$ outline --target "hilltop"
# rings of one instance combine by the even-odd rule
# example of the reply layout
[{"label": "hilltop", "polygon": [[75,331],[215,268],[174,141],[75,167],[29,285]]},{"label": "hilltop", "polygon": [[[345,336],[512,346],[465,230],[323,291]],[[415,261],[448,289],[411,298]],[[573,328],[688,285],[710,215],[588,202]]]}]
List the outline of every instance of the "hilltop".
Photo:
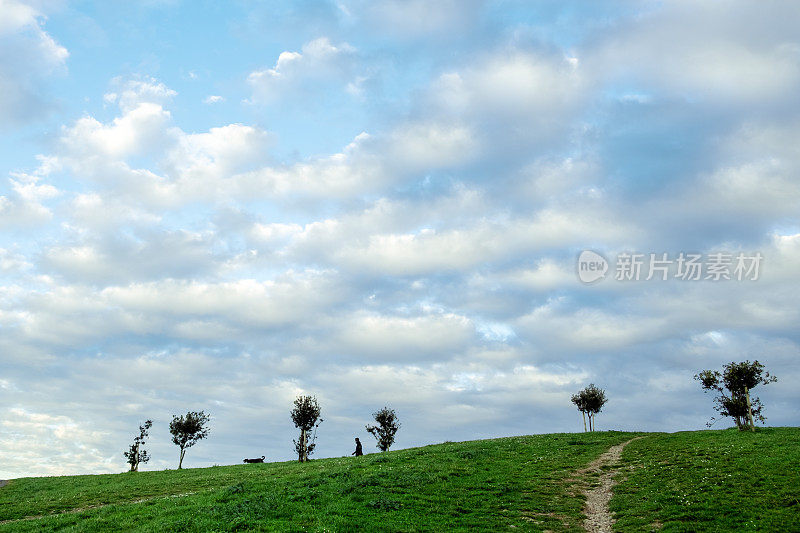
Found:
[{"label": "hilltop", "polygon": [[[433,445],[364,456],[315,460],[304,464],[289,462],[105,475],[15,479],[0,490],[0,531],[49,531],[72,529],[83,531],[237,531],[351,531],[361,529],[373,531],[465,530],[583,531],[584,490],[603,483],[604,473],[615,472],[616,485],[611,503],[619,531],[788,530],[800,522],[798,463],[800,456],[800,428],[765,428],[754,434],[732,430],[685,432],[672,434],[607,432],[539,435]],[[586,468],[612,447],[630,441],[619,460]]]}]

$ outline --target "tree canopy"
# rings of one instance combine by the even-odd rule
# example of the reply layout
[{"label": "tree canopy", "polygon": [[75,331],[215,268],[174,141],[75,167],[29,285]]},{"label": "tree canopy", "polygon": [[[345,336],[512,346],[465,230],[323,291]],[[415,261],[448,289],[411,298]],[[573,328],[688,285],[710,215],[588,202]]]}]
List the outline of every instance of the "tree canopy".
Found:
[{"label": "tree canopy", "polygon": [[[320,418],[321,410],[316,397],[306,395],[297,397],[294,402],[294,407],[290,413],[293,422],[300,431],[299,439],[294,441],[295,449],[298,454],[298,461],[303,462],[308,461],[309,456],[312,454],[315,447],[316,429],[324,420]],[[313,434],[310,432],[314,430]]]},{"label": "tree canopy", "polygon": [[180,456],[178,469],[181,469],[186,450],[208,436],[210,430],[206,425],[210,420],[210,416],[203,411],[195,412],[191,411],[184,415],[179,416],[174,415],[170,425],[170,432],[172,436],[172,442],[180,448]]},{"label": "tree canopy", "polygon": [[[767,420],[762,414],[763,406],[758,397],[751,397],[750,391],[758,385],[766,385],[777,381],[776,377],[769,374],[758,360],[751,362],[747,360],[743,362],[731,362],[723,365],[723,371],[704,370],[694,376],[694,380],[699,380],[705,392],[714,391],[718,393],[714,399],[715,409],[723,417],[732,417],[739,430],[755,430],[755,419],[763,423]],[[717,418],[713,417],[708,424],[709,428]]]},{"label": "tree canopy", "polygon": [[150,455],[143,447],[145,441],[149,434],[149,430],[152,425],[152,420],[146,420],[146,422],[139,426],[139,435],[135,437],[127,452],[123,452],[124,458],[125,456],[130,467],[130,472],[138,472],[139,464],[148,462],[150,459]]},{"label": "tree canopy", "polygon": [[401,425],[394,410],[384,406],[384,408],[372,414],[373,417],[377,423],[377,426],[366,425],[366,430],[374,436],[377,440],[377,447],[383,452],[387,451],[394,442],[395,435]]},{"label": "tree canopy", "polygon": [[571,397],[571,401],[575,404],[584,417],[584,426],[586,431],[586,419],[588,416],[589,424],[588,431],[594,431],[594,416],[601,411],[603,407],[608,401],[605,395],[605,391],[597,387],[592,383],[590,385]]}]

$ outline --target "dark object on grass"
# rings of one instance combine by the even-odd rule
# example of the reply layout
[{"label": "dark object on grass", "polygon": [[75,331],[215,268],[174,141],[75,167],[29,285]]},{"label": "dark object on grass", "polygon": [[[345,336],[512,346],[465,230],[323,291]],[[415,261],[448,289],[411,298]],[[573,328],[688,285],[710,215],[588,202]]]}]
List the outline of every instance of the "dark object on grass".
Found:
[{"label": "dark object on grass", "polygon": [[261,458],[250,459],[246,458],[242,461],[245,463],[264,463],[265,458],[262,454]]},{"label": "dark object on grass", "polygon": [[356,448],[354,452],[350,455],[355,455],[356,457],[364,455],[363,454],[362,445],[359,439],[360,438],[355,438]]}]

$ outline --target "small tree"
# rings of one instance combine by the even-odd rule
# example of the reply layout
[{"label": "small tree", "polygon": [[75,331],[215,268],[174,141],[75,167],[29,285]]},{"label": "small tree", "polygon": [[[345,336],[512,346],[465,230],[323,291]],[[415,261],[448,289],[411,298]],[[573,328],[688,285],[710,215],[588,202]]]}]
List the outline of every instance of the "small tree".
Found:
[{"label": "small tree", "polygon": [[584,418],[584,429],[587,430],[586,425],[587,416],[589,422],[588,431],[594,431],[594,418],[596,414],[600,412],[607,401],[608,401],[605,395],[605,391],[597,387],[592,382],[592,384],[571,397],[571,401],[575,404],[582,413]]},{"label": "small tree", "polygon": [[294,407],[290,413],[292,419],[295,425],[300,431],[299,439],[294,441],[295,449],[298,454],[298,461],[303,462],[308,461],[309,456],[313,453],[315,447],[316,433],[316,429],[324,421],[320,418],[321,410],[316,398],[312,396],[298,396],[294,402]]},{"label": "small tree", "polygon": [[395,435],[401,425],[394,410],[386,407],[372,414],[378,425],[374,426],[367,425],[365,429],[377,439],[377,447],[383,452],[387,451],[394,442]]},{"label": "small tree", "polygon": [[[733,418],[738,429],[755,431],[755,418],[763,424],[766,420],[762,413],[763,405],[758,397],[751,398],[750,390],[760,384],[766,385],[777,381],[777,378],[764,371],[764,366],[756,360],[752,363],[748,360],[740,363],[732,362],[724,365],[722,373],[710,370],[705,370],[695,375],[694,379],[700,381],[705,392],[714,391],[719,393],[714,399],[715,408],[722,417],[729,416]],[[717,419],[713,416],[706,426],[712,426]]]},{"label": "small tree", "polygon": [[201,440],[208,436],[210,429],[204,426],[210,421],[210,415],[205,414],[203,410],[198,412],[189,412],[185,415],[178,416],[174,415],[170,425],[170,431],[173,443],[180,447],[180,456],[178,469],[181,469],[186,450]]},{"label": "small tree", "polygon": [[142,447],[149,434],[148,432],[152,425],[152,420],[147,420],[144,424],[139,426],[139,435],[133,439],[134,441],[127,452],[123,452],[124,458],[125,456],[130,467],[130,472],[138,472],[139,463],[145,463],[149,461],[150,457],[147,451]]},{"label": "small tree", "polygon": [[574,394],[571,398],[572,403],[574,403],[582,414],[583,419],[584,431],[587,432],[586,413],[586,406],[583,397],[579,394]]}]

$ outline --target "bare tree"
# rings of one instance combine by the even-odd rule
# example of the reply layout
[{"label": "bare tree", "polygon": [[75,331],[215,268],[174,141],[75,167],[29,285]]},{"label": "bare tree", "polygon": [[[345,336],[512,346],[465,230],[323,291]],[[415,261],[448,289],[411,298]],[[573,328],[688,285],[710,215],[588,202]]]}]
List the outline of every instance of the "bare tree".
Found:
[{"label": "bare tree", "polygon": [[594,431],[594,418],[596,414],[600,412],[607,401],[608,401],[605,395],[605,391],[597,387],[592,382],[592,384],[571,397],[571,400],[583,414],[584,418],[584,429],[587,430],[586,425],[587,416],[589,421],[588,431]]},{"label": "bare tree", "polygon": [[149,434],[148,432],[152,425],[152,420],[147,420],[144,424],[139,426],[139,435],[133,439],[134,441],[127,452],[123,452],[124,458],[125,456],[132,472],[137,472],[139,467],[140,463],[145,463],[150,460],[150,456],[147,451],[143,448],[144,443]]},{"label": "bare tree", "polygon": [[394,442],[395,435],[401,425],[394,410],[386,407],[372,414],[378,425],[374,426],[367,425],[365,429],[377,439],[377,447],[383,452],[387,451]]},{"label": "bare tree", "polygon": [[[700,381],[705,392],[715,390],[718,394],[714,399],[715,408],[722,417],[729,416],[733,418],[738,429],[755,431],[755,418],[764,424],[766,419],[762,413],[763,405],[758,397],[751,398],[750,391],[760,384],[766,385],[777,381],[776,377],[765,371],[763,365],[757,361],[752,362],[748,361],[738,363],[732,362],[724,365],[722,373],[710,370],[705,370],[695,375],[694,379]],[[707,424],[710,428],[717,418],[713,417]]]},{"label": "bare tree", "polygon": [[189,411],[186,415],[177,416],[175,414],[170,424],[170,432],[172,436],[172,442],[180,448],[180,456],[178,469],[181,469],[186,450],[191,447],[199,441],[207,437],[210,429],[205,426],[210,420],[210,415],[205,414],[204,411],[194,412]]},{"label": "bare tree", "polygon": [[315,396],[298,396],[294,402],[294,407],[290,413],[292,419],[295,425],[300,431],[299,439],[294,441],[295,449],[298,454],[298,461],[303,462],[308,461],[309,456],[313,453],[315,447],[316,433],[316,429],[324,421],[320,418],[321,410]]}]

